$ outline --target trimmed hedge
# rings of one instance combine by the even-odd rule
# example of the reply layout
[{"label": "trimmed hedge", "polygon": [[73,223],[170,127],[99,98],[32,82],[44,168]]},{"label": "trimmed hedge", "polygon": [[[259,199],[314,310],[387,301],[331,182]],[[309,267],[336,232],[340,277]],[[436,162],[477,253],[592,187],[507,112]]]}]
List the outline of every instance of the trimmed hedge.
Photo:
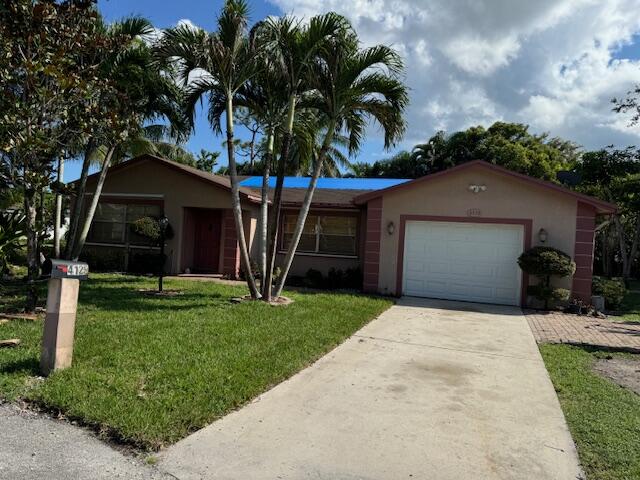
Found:
[{"label": "trimmed hedge", "polygon": [[539,280],[538,284],[530,286],[527,290],[528,294],[533,296],[537,299],[544,302],[545,309],[549,308],[549,301],[565,301],[569,299],[570,294],[569,290],[554,287],[551,283],[551,276],[566,277],[575,274],[576,266],[570,256],[563,252],[552,247],[540,246],[536,246],[522,253],[518,259],[518,263],[521,269],[528,274],[537,276]]},{"label": "trimmed hedge", "polygon": [[555,276],[566,277],[574,274],[576,268],[575,264],[569,255],[559,250],[552,247],[536,246],[523,253],[519,258],[518,263],[522,270],[529,274],[541,276]]}]

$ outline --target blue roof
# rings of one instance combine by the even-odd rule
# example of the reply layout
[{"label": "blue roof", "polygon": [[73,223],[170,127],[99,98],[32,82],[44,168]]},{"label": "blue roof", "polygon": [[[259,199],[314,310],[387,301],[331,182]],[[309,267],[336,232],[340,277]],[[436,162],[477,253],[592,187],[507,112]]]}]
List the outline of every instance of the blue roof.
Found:
[{"label": "blue roof", "polygon": [[[371,178],[329,178],[323,177],[318,179],[317,189],[324,189],[363,190],[379,190],[410,181],[410,179]],[[310,182],[310,177],[285,177],[284,184],[284,188],[307,188]],[[241,181],[240,185],[244,187],[259,188],[262,186],[262,176],[253,176]],[[269,182],[270,188],[275,188],[276,177],[270,177]]]}]

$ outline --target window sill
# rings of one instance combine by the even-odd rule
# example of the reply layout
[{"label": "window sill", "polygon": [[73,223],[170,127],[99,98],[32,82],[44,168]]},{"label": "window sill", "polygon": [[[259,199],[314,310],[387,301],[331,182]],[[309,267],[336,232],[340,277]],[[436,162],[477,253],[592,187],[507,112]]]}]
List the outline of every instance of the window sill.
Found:
[{"label": "window sill", "polygon": [[[304,256],[315,257],[334,258],[349,259],[353,259],[357,260],[359,257],[356,255],[352,255],[330,254],[323,253],[303,252],[296,252],[294,256]],[[279,250],[278,253],[284,255],[286,255],[287,252],[283,250]]]},{"label": "window sill", "polygon": [[86,242],[85,245],[90,246],[99,246],[119,248],[141,249],[145,249],[158,250],[161,248],[156,246],[151,247],[143,245],[139,245],[118,243],[94,242]]}]

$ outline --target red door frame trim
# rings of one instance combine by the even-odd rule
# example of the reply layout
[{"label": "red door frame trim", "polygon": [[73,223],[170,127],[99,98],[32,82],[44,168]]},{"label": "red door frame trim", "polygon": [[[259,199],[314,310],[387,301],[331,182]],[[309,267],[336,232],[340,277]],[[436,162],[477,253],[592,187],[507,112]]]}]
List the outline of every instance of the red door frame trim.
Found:
[{"label": "red door frame trim", "polygon": [[[396,293],[397,297],[402,295],[402,286],[404,251],[406,224],[407,221],[426,221],[437,222],[460,223],[497,224],[510,225],[522,225],[524,230],[523,235],[523,250],[527,250],[531,247],[532,237],[532,219],[494,218],[472,217],[438,216],[428,215],[400,215],[399,244],[397,258]],[[526,301],[526,292],[528,284],[528,276],[522,271],[521,292],[521,305],[524,306]]]}]

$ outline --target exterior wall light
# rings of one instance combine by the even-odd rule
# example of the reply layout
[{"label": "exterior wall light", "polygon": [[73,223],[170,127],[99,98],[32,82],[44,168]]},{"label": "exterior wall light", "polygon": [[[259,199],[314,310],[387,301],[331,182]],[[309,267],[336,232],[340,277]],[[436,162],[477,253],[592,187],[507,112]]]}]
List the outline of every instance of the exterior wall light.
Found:
[{"label": "exterior wall light", "polygon": [[548,232],[543,228],[541,228],[538,233],[538,236],[540,243],[544,243],[547,241],[548,237]]},{"label": "exterior wall light", "polygon": [[474,193],[475,194],[486,191],[487,187],[483,183],[483,185],[470,184],[468,188],[469,191]]},{"label": "exterior wall light", "polygon": [[393,221],[389,221],[391,222],[388,222],[387,227],[386,225],[387,233],[392,236],[395,231],[395,225]]}]

